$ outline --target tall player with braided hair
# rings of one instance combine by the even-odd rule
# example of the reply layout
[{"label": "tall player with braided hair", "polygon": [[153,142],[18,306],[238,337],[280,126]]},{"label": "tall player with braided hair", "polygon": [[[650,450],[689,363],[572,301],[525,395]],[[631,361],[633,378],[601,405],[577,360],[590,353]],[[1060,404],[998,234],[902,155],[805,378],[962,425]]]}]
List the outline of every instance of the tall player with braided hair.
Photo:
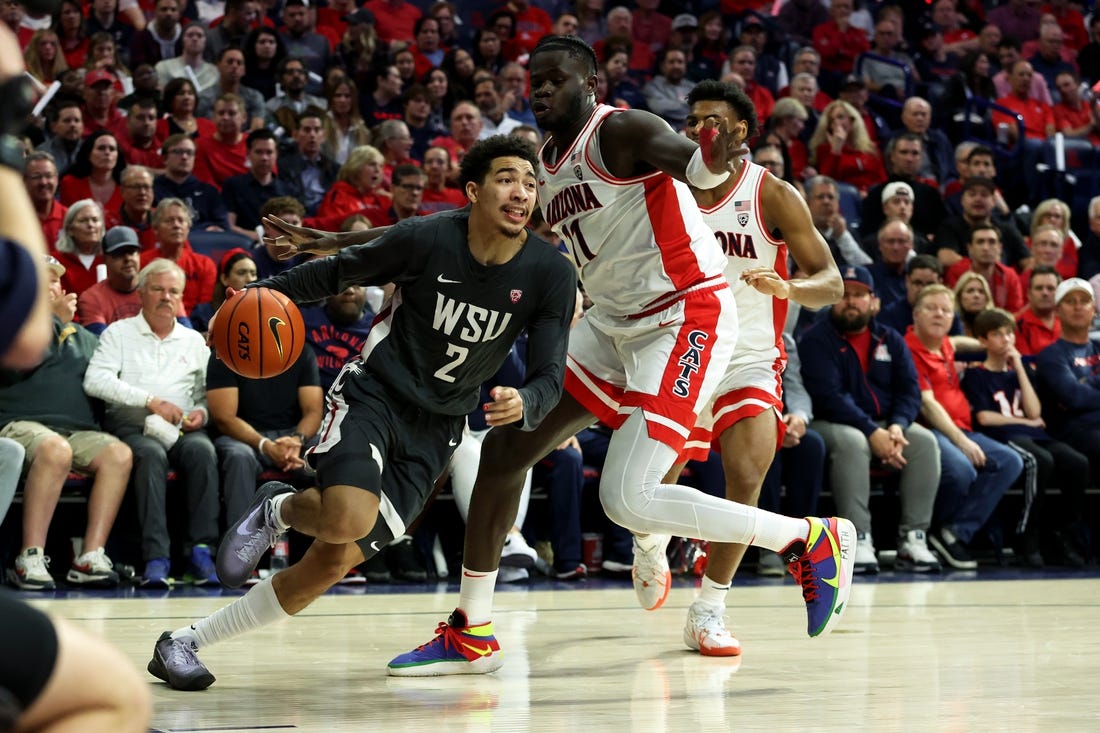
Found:
[{"label": "tall player with braided hair", "polygon": [[608,517],[636,533],[634,585],[643,604],[661,605],[671,579],[663,549],[669,533],[728,543],[754,544],[783,554],[803,587],[811,637],[826,632],[838,623],[850,590],[855,529],[846,519],[788,518],[661,481],[683,449],[700,410],[708,404],[734,352],[738,323],[733,296],[723,273],[726,261],[687,186],[709,191],[729,179],[747,130],[722,119],[707,119],[697,146],[653,114],[595,104],[596,58],[591,48],[576,36],[546,36],[530,56],[531,109],[547,137],[540,154],[537,191],[545,219],[566,244],[594,305],[571,332],[564,396],[536,430],[528,432],[502,427],[488,433],[470,506],[458,607],[430,642],[389,662],[390,675],[423,676],[492,672],[503,663],[491,622],[492,594],[504,539],[514,520],[525,470],[559,443],[599,419],[614,428],[600,485],[600,499]]}]

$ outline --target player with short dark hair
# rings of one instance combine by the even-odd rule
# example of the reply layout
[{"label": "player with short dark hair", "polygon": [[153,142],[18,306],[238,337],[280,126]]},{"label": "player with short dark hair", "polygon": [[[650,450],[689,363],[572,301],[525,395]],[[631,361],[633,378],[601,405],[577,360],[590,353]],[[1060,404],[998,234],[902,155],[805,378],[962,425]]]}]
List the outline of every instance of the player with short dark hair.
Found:
[{"label": "player with short dark hair", "polygon": [[[521,430],[533,430],[560,397],[568,332],[576,296],[576,275],[552,245],[525,230],[535,204],[535,151],[528,143],[512,138],[490,138],[474,145],[462,167],[469,207],[399,222],[371,243],[350,247],[331,257],[315,260],[255,284],[279,290],[299,302],[317,301],[354,285],[397,285],[372,328],[360,357],[348,363],[332,385],[318,443],[308,458],[317,471],[317,487],[298,493],[286,484],[272,482],[262,486],[252,506],[227,533],[218,554],[219,578],[231,588],[243,584],[267,548],[290,526],[316,539],[300,562],[255,586],[241,599],[209,617],[158,639],[149,671],[177,689],[202,690],[215,680],[193,653],[199,648],[296,613],[406,529],[422,511],[461,437],[467,413],[476,408],[481,383],[496,373],[518,335],[526,330],[529,341],[527,376],[522,388],[496,387],[484,409],[490,426],[514,424]],[[353,232],[335,236],[349,242],[365,233]]]}]

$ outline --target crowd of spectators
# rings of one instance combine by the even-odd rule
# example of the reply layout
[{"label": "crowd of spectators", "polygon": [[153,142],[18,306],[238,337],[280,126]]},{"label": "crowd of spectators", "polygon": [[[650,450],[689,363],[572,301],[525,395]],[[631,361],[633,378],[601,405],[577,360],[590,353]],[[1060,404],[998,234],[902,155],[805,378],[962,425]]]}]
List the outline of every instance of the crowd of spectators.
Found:
[{"label": "crowd of spectators", "polygon": [[[260,467],[301,468],[289,455],[312,438],[314,401],[276,416],[261,413],[248,431],[233,401],[210,413],[205,389],[225,391],[232,379],[219,369],[216,383],[197,360],[193,391],[170,395],[120,366],[119,331],[156,312],[163,332],[204,327],[226,291],[286,269],[261,242],[265,213],[325,229],[375,227],[464,205],[456,168],[473,141],[495,134],[521,135],[539,144],[525,64],[530,50],[547,33],[578,34],[592,44],[600,62],[598,102],[652,111],[678,130],[688,114],[686,95],[699,80],[717,78],[743,88],[755,104],[762,132],[751,144],[753,158],[799,190],[839,266],[860,272],[841,304],[857,299],[864,273],[874,342],[901,361],[903,336],[917,359],[903,378],[915,380],[859,420],[847,421],[816,366],[805,371],[818,427],[801,448],[829,447],[835,498],[861,531],[862,569],[876,568],[865,482],[845,479],[865,463],[902,472],[901,564],[926,571],[933,561],[905,554],[905,543],[926,534],[949,565],[971,567],[966,547],[996,505],[1016,460],[1041,475],[1026,494],[1041,495],[1051,475],[1014,446],[1000,461],[978,407],[972,421],[953,375],[951,338],[990,339],[981,317],[994,308],[1013,317],[1015,344],[983,368],[1030,366],[1051,354],[1086,348],[1094,311],[1072,305],[1100,280],[1100,202],[1099,173],[1074,169],[1100,141],[1100,110],[1092,87],[1100,81],[1100,16],[1066,0],[879,2],[872,0],[638,0],[618,6],[601,0],[434,0],[312,0],[196,2],[192,0],[62,0],[54,17],[34,13],[15,0],[1,0],[0,19],[17,33],[44,104],[26,127],[25,181],[55,263],[59,349],[74,331],[95,355],[85,385],[109,406],[104,417],[69,416],[62,430],[109,427],[129,446],[143,529],[146,576],[168,578],[168,560],[159,475],[186,455],[179,471],[196,514],[184,542],[189,569],[199,582],[213,581],[204,548],[217,539],[217,504],[239,505],[242,487],[210,498],[188,476],[199,468],[236,486]],[[319,384],[359,347],[371,313],[366,293],[346,293],[307,312],[318,375],[303,364],[301,378]],[[1096,465],[1100,452],[1064,405],[1085,405],[1063,376],[1049,383],[1041,370],[1034,375],[1040,397],[1070,426],[1049,433]],[[22,586],[45,585],[41,511],[24,527]],[[836,328],[837,310],[792,319],[792,336],[851,343],[852,325]],[[87,542],[102,546],[115,491],[96,480]],[[166,448],[141,432],[144,418],[155,414],[182,428],[183,436]],[[1054,526],[1062,558],[1081,559],[1075,516]],[[66,459],[79,473],[96,474],[93,455],[73,444],[73,457],[52,456],[51,488]],[[1035,517],[1051,517],[1036,508],[1019,526],[1031,563],[1041,562]],[[929,285],[952,307],[921,326]],[[886,448],[876,420],[894,444],[906,443],[920,470]],[[73,563],[98,577],[107,557],[79,555]],[[1022,403],[1009,401],[1006,416],[1043,422]],[[776,463],[773,485],[804,466]],[[556,571],[571,574],[577,565],[573,546]],[[28,485],[39,485],[33,456],[27,455]],[[996,489],[985,489],[981,478],[999,467]],[[0,421],[32,419],[3,408]],[[796,418],[814,424],[804,401]],[[1066,332],[1068,311],[1081,324]],[[22,379],[8,375],[0,393]]]}]

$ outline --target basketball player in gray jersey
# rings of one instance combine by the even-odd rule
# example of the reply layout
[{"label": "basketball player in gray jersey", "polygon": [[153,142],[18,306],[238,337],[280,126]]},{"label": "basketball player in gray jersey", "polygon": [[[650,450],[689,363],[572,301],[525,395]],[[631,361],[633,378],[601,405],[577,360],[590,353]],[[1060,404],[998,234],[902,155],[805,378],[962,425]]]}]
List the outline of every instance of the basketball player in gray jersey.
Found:
[{"label": "basketball player in gray jersey", "polygon": [[244,597],[193,625],[161,636],[147,669],[175,689],[199,691],[215,680],[195,654],[199,648],[299,612],[356,566],[402,533],[423,509],[462,434],[466,414],[477,407],[480,385],[497,371],[520,332],[528,331],[528,374],[523,388],[497,387],[491,391],[492,401],[484,406],[490,426],[513,424],[522,430],[533,430],[560,398],[569,326],[576,298],[576,272],[554,247],[525,229],[535,204],[535,151],[528,143],[499,135],[477,143],[463,159],[461,177],[470,207],[397,224],[371,243],[348,247],[333,257],[309,262],[254,285],[274,288],[300,302],[313,301],[342,292],[347,286],[395,283],[397,289],[376,320],[360,357],[346,365],[330,389],[319,441],[308,457],[317,472],[318,487],[298,493],[284,483],[272,482],[261,487],[252,506],[225,535],[217,557],[219,578],[229,587],[242,585],[266,551],[289,526],[316,539],[300,562],[253,587]]}]

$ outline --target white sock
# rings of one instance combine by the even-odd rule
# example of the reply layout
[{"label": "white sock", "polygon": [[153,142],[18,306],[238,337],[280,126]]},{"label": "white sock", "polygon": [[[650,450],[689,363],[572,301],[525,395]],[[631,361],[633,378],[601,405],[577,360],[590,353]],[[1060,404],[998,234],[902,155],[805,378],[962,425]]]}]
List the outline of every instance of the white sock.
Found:
[{"label": "white sock", "polygon": [[278,528],[280,532],[286,532],[291,526],[283,517],[281,510],[283,503],[291,497],[295,495],[294,493],[283,493],[275,496],[272,500],[274,517]]},{"label": "white sock", "polygon": [[670,537],[666,535],[652,534],[645,534],[641,535],[635,534],[635,542],[640,550],[650,550],[655,548],[662,544],[667,544]]},{"label": "white sock", "polygon": [[809,534],[809,523],[806,519],[789,517],[757,509],[755,534],[749,544],[775,551],[780,552],[796,541],[807,541]]},{"label": "white sock", "polygon": [[273,588],[272,578],[268,577],[252,588],[245,595],[207,617],[187,627],[184,627],[172,633],[172,639],[186,639],[192,642],[197,649],[235,637],[253,629],[287,619],[291,617],[280,605]]},{"label": "white sock", "polygon": [[695,602],[714,607],[724,607],[725,603],[725,599],[731,585],[730,583],[723,584],[710,578],[709,576],[704,576],[701,583],[700,592]]},{"label": "white sock", "polygon": [[493,596],[498,572],[497,570],[489,572],[472,571],[463,565],[460,586],[460,592],[458,608],[466,614],[468,625],[474,626],[486,623],[491,620]]}]

